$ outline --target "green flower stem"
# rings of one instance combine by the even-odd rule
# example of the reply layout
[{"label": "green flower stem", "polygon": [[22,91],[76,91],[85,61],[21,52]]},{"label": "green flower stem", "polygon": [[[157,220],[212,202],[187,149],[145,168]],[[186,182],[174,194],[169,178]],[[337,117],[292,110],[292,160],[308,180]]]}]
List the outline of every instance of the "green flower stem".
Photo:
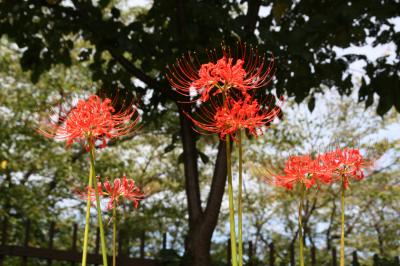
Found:
[{"label": "green flower stem", "polygon": [[98,212],[97,218],[98,216],[98,224],[100,232],[100,238],[102,254],[103,261],[103,265],[106,266],[108,265],[107,258],[107,253],[106,246],[105,237],[102,219],[102,214],[101,210],[99,192],[97,188],[97,181],[95,178],[95,169],[94,165],[95,151],[94,147],[90,144],[90,161],[92,177],[92,180],[94,184],[96,200],[97,214]]},{"label": "green flower stem", "polygon": [[113,211],[113,248],[113,266],[116,266],[116,244],[117,226],[117,219],[116,206],[114,206]]},{"label": "green flower stem", "polygon": [[344,233],[345,229],[345,182],[344,177],[342,177],[341,192],[341,232],[340,251],[340,266],[344,266],[345,264],[344,248],[345,246],[345,237]]},{"label": "green flower stem", "polygon": [[93,169],[94,171],[94,167],[90,167],[89,179],[88,184],[88,189],[86,211],[85,227],[84,234],[83,246],[82,261],[82,266],[86,266],[87,262],[87,261],[88,239],[90,223],[90,214],[91,200],[91,196],[90,196],[92,185],[92,181],[94,174]]},{"label": "green flower stem", "polygon": [[239,266],[243,266],[243,248],[242,229],[242,215],[243,211],[242,200],[242,189],[243,185],[242,172],[242,153],[243,155],[242,148],[242,136],[241,131],[239,128],[238,135],[238,144],[239,162],[239,166],[238,195],[238,237],[239,247],[238,245],[239,253]]},{"label": "green flower stem", "polygon": [[299,260],[300,266],[304,266],[304,260],[303,241],[303,230],[302,219],[303,205],[305,190],[305,185],[303,184],[301,184],[301,194],[300,199],[298,212],[299,236]]},{"label": "green flower stem", "polygon": [[235,219],[234,215],[235,213],[234,208],[233,191],[232,182],[231,161],[231,149],[230,136],[226,134],[226,146],[227,166],[228,186],[229,204],[229,208],[230,228],[231,248],[231,252],[232,266],[237,266],[237,259],[236,242],[235,223]]}]

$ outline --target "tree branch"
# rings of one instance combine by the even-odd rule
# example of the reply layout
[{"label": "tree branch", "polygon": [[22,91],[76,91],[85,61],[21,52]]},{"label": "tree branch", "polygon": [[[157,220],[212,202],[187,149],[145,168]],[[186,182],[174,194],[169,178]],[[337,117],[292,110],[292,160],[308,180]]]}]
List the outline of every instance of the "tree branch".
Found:
[{"label": "tree branch", "polygon": [[205,230],[211,233],[215,227],[217,223],[222,200],[224,193],[227,175],[226,150],[226,145],[225,141],[220,141],[218,148],[218,152],[214,170],[211,187],[208,199],[204,217],[205,218],[204,222],[206,226]]},{"label": "tree branch", "polygon": [[255,36],[254,33],[259,17],[258,15],[259,11],[262,1],[260,0],[251,0],[247,1],[248,6],[248,10],[246,16],[246,24],[245,26],[246,38],[250,38]]},{"label": "tree branch", "polygon": [[[110,54],[122,67],[126,69],[126,71],[134,76],[143,82],[148,86],[152,88],[167,94],[168,98],[175,101],[177,100],[176,94],[172,90],[164,89],[161,83],[154,78],[148,75],[138,68],[121,54],[117,52],[114,48],[110,47],[105,48]],[[85,20],[90,19],[89,12],[84,4],[77,0],[72,0],[78,15]],[[96,27],[90,27],[91,23],[86,23],[87,29],[94,34],[102,34]]]},{"label": "tree branch", "polygon": [[118,53],[113,49],[109,48],[107,49],[114,59],[118,61],[118,63],[122,66],[130,73],[134,76],[139,79],[150,87],[155,89],[162,90],[162,88],[157,80],[149,76],[124,57],[124,56]]},{"label": "tree branch", "polygon": [[179,110],[180,118],[181,135],[183,147],[184,172],[185,178],[185,187],[188,204],[189,218],[189,222],[191,225],[195,225],[197,221],[202,214],[201,199],[200,194],[199,181],[198,166],[197,162],[198,156],[196,146],[196,142],[194,134],[192,127],[192,124],[184,114],[182,106],[178,106]]},{"label": "tree branch", "polygon": [[335,215],[336,211],[336,204],[335,200],[331,201],[333,202],[332,209],[330,217],[329,224],[328,228],[326,232],[326,242],[327,250],[330,250],[331,246],[331,241],[332,237],[331,236],[331,232],[333,225]]}]

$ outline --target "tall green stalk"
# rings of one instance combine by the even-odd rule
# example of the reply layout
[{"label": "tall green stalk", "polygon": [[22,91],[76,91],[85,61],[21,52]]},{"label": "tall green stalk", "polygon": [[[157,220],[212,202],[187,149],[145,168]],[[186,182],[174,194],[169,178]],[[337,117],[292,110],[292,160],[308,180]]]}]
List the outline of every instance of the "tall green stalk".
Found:
[{"label": "tall green stalk", "polygon": [[304,261],[303,234],[302,215],[303,209],[303,205],[305,190],[305,186],[302,182],[301,184],[301,192],[299,206],[298,212],[299,236],[299,262],[300,266],[304,266]]},{"label": "tall green stalk", "polygon": [[226,147],[227,167],[228,185],[229,207],[230,228],[231,248],[231,252],[232,266],[237,266],[237,254],[236,247],[237,243],[236,242],[235,223],[235,219],[234,215],[235,213],[234,209],[233,190],[232,182],[231,161],[231,149],[230,136],[226,134]]},{"label": "tall green stalk", "polygon": [[88,189],[86,211],[85,225],[84,236],[83,244],[82,261],[82,266],[86,266],[87,262],[88,239],[89,233],[90,221],[90,217],[91,197],[91,192],[94,175],[95,175],[94,170],[94,164],[91,163],[90,168],[88,184]]},{"label": "tall green stalk", "polygon": [[95,155],[95,151],[94,147],[90,144],[90,161],[92,177],[92,181],[94,184],[96,200],[97,213],[99,230],[100,230],[100,235],[101,247],[102,253],[103,265],[106,266],[108,265],[107,258],[107,253],[106,246],[105,237],[102,219],[102,214],[101,210],[99,192],[97,186],[97,181],[95,178],[95,170],[94,163]]},{"label": "tall green stalk", "polygon": [[117,226],[117,219],[116,206],[114,206],[113,211],[113,242],[112,246],[113,258],[113,266],[116,266],[116,244]]},{"label": "tall green stalk", "polygon": [[345,256],[344,252],[345,242],[345,237],[344,233],[345,229],[345,182],[344,177],[342,177],[341,192],[341,232],[340,251],[340,266],[344,266],[345,264]]},{"label": "tall green stalk", "polygon": [[238,131],[238,140],[239,166],[239,170],[238,191],[238,239],[239,247],[238,245],[239,253],[239,266],[243,266],[243,248],[242,229],[242,215],[243,211],[242,200],[242,190],[243,186],[242,173],[242,153],[243,155],[242,148],[242,136],[240,128]]}]

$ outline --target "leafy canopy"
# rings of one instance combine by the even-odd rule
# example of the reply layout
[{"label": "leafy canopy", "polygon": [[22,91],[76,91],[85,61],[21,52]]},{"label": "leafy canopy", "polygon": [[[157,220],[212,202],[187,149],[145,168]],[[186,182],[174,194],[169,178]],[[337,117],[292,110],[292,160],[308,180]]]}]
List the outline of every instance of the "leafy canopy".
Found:
[{"label": "leafy canopy", "polygon": [[[350,75],[345,75],[350,64],[358,60],[365,60],[367,77],[363,78],[358,98],[369,106],[374,102],[374,93],[380,96],[377,111],[382,116],[393,106],[400,112],[400,91],[398,62],[400,54],[398,45],[393,63],[383,57],[374,62],[369,61],[365,55],[353,54],[337,57],[334,47],[365,46],[368,37],[373,40],[372,46],[393,42],[398,44],[400,33],[395,30],[393,19],[398,17],[399,2],[394,0],[338,1],[294,1],[290,0],[274,1],[170,1],[152,1],[148,7],[129,7],[126,1],[39,0],[3,1],[0,5],[0,32],[15,41],[25,51],[20,61],[24,70],[32,70],[31,79],[35,81],[54,64],[61,63],[70,66],[74,56],[83,62],[87,62],[94,81],[101,80],[107,88],[124,88],[140,96],[151,94],[145,115],[159,114],[161,108],[155,108],[160,104],[165,105],[166,98],[174,98],[168,91],[169,86],[163,77],[166,65],[171,63],[184,52],[191,50],[202,52],[206,49],[217,47],[223,41],[230,44],[239,39],[259,46],[259,51],[272,51],[278,60],[276,88],[279,94],[286,92],[300,102],[310,95],[322,90],[320,85],[336,86],[341,94],[349,94],[353,88]],[[76,54],[71,52],[77,40],[87,41],[87,45]],[[310,96],[309,108],[313,110],[315,98]],[[132,78],[137,78],[145,83],[134,83]]]}]

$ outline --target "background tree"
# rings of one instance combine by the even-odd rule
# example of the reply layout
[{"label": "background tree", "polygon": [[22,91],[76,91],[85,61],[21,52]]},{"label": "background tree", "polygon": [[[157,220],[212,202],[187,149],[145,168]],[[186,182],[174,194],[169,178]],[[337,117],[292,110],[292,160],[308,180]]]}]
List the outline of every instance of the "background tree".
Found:
[{"label": "background tree", "polygon": [[[396,1],[376,1],[372,0],[359,2],[337,1],[222,1],[216,2],[194,1],[154,1],[146,8],[132,9],[123,1],[44,0],[16,1],[5,0],[0,5],[0,33],[8,37],[24,50],[20,62],[24,70],[30,70],[32,81],[38,81],[40,75],[59,63],[70,66],[76,58],[87,64],[93,80],[100,82],[112,91],[117,87],[140,98],[148,96],[148,104],[143,105],[145,120],[160,124],[166,110],[175,112],[176,123],[180,123],[179,139],[182,143],[185,184],[189,217],[189,227],[186,250],[188,257],[193,259],[193,265],[210,265],[209,251],[211,238],[217,222],[225,181],[224,145],[220,144],[207,203],[203,205],[200,191],[198,162],[200,155],[197,145],[198,136],[191,130],[191,124],[182,113],[187,106],[179,104],[177,96],[171,92],[163,76],[166,64],[173,63],[176,58],[188,50],[200,51],[218,46],[222,40],[229,44],[239,39],[258,45],[261,52],[270,51],[275,54],[279,67],[276,72],[277,80],[274,86],[279,94],[286,93],[300,102],[309,96],[309,106],[312,110],[315,103],[314,93],[321,91],[324,86],[337,87],[341,94],[349,94],[353,87],[350,76],[344,77],[349,65],[356,60],[365,60],[368,78],[364,78],[358,99],[366,102],[368,107],[373,101],[375,93],[379,95],[378,113],[384,115],[393,105],[400,111],[400,105],[398,71],[399,49],[393,62],[381,58],[376,62],[371,62],[363,55],[351,54],[338,58],[333,48],[365,45],[368,37],[374,40],[373,45],[392,42],[399,43],[399,34],[395,29],[392,19],[398,16],[397,12],[399,5]],[[81,47],[78,54],[72,53],[78,40],[87,44]],[[133,82],[134,77],[142,82]]]}]

